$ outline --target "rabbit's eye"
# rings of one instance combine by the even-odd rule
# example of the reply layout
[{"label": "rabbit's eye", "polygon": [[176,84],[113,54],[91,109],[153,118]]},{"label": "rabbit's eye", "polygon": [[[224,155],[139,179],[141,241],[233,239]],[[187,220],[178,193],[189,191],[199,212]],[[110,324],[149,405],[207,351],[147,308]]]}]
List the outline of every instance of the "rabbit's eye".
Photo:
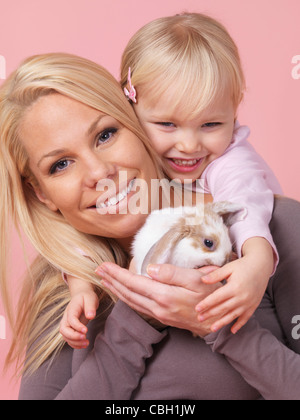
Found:
[{"label": "rabbit's eye", "polygon": [[212,240],[208,239],[204,239],[204,244],[208,249],[212,249],[214,246],[214,242]]}]

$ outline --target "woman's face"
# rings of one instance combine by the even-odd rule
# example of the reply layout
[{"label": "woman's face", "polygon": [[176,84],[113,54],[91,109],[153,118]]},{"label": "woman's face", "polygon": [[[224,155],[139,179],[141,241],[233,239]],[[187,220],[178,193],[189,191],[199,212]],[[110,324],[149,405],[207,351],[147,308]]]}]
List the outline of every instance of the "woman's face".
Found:
[{"label": "woman's face", "polygon": [[[123,238],[130,238],[144,222],[148,214],[133,214],[127,209],[134,195],[134,186],[137,179],[144,180],[150,187],[151,179],[158,177],[153,164],[141,140],[114,118],[79,102],[59,94],[53,94],[42,97],[27,110],[20,126],[20,138],[29,157],[30,168],[38,183],[35,189],[38,198],[54,212],[60,211],[67,221],[79,231],[104,237]],[[110,185],[115,185],[115,190],[99,188],[99,181],[105,184],[104,180],[110,181]],[[96,202],[102,208],[97,209]],[[143,194],[149,194],[148,190]]]}]

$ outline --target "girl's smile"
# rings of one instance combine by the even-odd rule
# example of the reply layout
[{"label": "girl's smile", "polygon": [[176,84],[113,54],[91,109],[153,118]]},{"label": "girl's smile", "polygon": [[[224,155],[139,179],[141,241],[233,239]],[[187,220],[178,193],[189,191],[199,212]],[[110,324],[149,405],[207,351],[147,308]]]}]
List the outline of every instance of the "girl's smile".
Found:
[{"label": "girl's smile", "polygon": [[167,158],[169,162],[169,164],[174,170],[178,172],[187,173],[196,171],[201,164],[203,160],[202,158],[196,159],[189,159],[171,158]]}]

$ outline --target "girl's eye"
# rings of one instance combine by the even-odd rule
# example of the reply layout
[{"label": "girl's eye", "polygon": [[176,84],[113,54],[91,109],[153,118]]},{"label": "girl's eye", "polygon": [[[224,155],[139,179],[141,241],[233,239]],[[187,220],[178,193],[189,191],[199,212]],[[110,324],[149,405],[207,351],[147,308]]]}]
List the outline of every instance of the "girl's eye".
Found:
[{"label": "girl's eye", "polygon": [[99,134],[98,139],[97,139],[99,144],[101,144],[105,143],[111,139],[114,135],[115,134],[117,133],[118,129],[116,128],[108,128],[104,130]]},{"label": "girl's eye", "polygon": [[211,128],[221,125],[223,123],[217,122],[209,122],[204,124],[203,123],[202,127]]},{"label": "girl's eye", "polygon": [[175,124],[171,122],[158,122],[155,124],[160,125],[166,127],[175,127]]},{"label": "girl's eye", "polygon": [[60,172],[64,170],[69,166],[70,162],[69,160],[65,159],[64,159],[57,162],[53,165],[51,166],[50,170],[50,174],[52,175],[56,173]]}]

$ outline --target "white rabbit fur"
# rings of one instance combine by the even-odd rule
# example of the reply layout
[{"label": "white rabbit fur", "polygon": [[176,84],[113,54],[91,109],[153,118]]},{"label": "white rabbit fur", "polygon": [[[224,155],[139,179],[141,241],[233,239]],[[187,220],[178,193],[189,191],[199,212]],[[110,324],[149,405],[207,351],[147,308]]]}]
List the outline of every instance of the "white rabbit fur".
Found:
[{"label": "white rabbit fur", "polygon": [[138,274],[147,275],[146,270],[149,263],[156,264],[168,263],[185,268],[196,268],[207,265],[214,265],[221,266],[230,261],[232,254],[232,244],[230,239],[228,227],[234,223],[245,218],[246,210],[237,204],[224,201],[195,207],[187,207],[168,208],[153,211],[148,217],[144,226],[139,230],[134,239],[132,250],[136,269]]}]

